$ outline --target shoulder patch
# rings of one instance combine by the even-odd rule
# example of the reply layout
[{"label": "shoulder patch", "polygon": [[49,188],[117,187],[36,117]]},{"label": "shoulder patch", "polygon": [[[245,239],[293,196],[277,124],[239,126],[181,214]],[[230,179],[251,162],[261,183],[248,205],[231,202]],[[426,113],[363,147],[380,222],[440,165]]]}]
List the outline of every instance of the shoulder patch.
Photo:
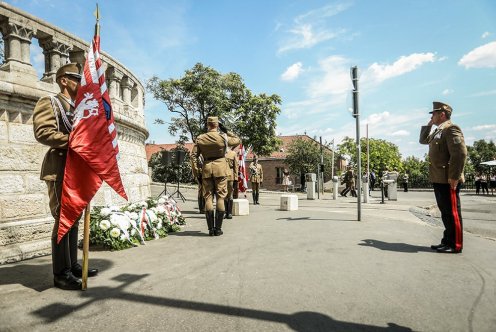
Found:
[{"label": "shoulder patch", "polygon": [[453,136],[453,143],[456,144],[461,144],[463,142],[463,138],[459,136],[455,136],[454,138]]}]

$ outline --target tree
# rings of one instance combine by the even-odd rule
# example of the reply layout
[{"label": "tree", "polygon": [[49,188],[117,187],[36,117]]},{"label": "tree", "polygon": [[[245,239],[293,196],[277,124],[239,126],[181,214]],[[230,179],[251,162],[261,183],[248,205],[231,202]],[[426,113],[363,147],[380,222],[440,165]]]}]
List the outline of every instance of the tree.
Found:
[{"label": "tree", "polygon": [[[174,114],[169,125],[169,133],[173,135],[179,134],[179,142],[194,141],[198,135],[206,131],[206,120],[208,116],[218,116],[227,128],[240,135],[244,145],[251,144],[255,153],[266,155],[277,149],[279,142],[275,135],[276,118],[280,111],[281,98],[277,95],[268,95],[264,94],[254,95],[245,85],[240,75],[233,73],[222,74],[210,67],[198,63],[191,69],[186,71],[184,76],[179,79],[160,80],[158,77],[154,77],[147,82],[147,90],[153,94],[154,98],[165,103],[167,110]],[[155,123],[164,123],[163,120],[158,119]]]},{"label": "tree", "polygon": [[488,171],[488,167],[481,165],[481,161],[482,162],[488,161],[496,159],[496,147],[495,143],[491,140],[488,142],[482,139],[474,142],[473,146],[467,146],[468,153],[468,157],[470,164],[466,173],[469,173],[470,168],[473,168],[474,171],[478,173],[484,173]]},{"label": "tree", "polygon": [[[403,166],[401,160],[401,155],[398,146],[392,143],[382,139],[369,138],[369,143],[370,171],[375,171],[380,176],[385,169],[403,171]],[[357,166],[357,156],[356,141],[349,137],[345,137],[340,145],[338,145],[338,155],[350,157],[350,164],[353,168]],[[367,168],[367,138],[361,138],[361,167],[364,172]]]},{"label": "tree", "polygon": [[[317,173],[317,168],[321,160],[320,144],[315,141],[315,140],[298,137],[289,144],[287,148],[287,154],[284,162],[289,168],[291,174],[298,174],[301,178],[306,173]],[[324,178],[330,179],[331,175],[331,170],[332,156],[328,149],[323,149],[324,169]]]}]

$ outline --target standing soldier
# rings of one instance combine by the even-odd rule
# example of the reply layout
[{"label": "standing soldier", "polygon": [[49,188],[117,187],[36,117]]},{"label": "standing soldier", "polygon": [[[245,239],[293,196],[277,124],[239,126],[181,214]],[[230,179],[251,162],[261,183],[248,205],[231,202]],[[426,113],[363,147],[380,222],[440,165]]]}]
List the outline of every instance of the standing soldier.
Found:
[{"label": "standing soldier", "polygon": [[228,149],[226,154],[226,158],[229,168],[228,174],[227,191],[228,189],[227,197],[225,201],[226,209],[226,219],[232,219],[233,198],[234,188],[234,183],[237,187],[237,182],[239,166],[239,162],[238,158],[237,153],[232,150],[233,149]]},{"label": "standing soldier", "polygon": [[250,164],[249,168],[250,174],[250,180],[252,187],[252,195],[254,204],[259,204],[259,189],[263,182],[263,171],[262,166],[258,163],[258,159],[257,155],[254,155],[254,161]]},{"label": "standing soldier", "polygon": [[[442,253],[458,253],[462,252],[463,244],[463,235],[461,210],[461,206],[459,198],[459,193],[461,185],[464,181],[464,176],[463,172],[467,155],[467,149],[464,141],[464,137],[460,127],[451,122],[452,109],[449,105],[439,102],[433,102],[433,107],[431,119],[426,126],[422,126],[419,140],[420,144],[429,144],[429,178],[433,185],[437,205],[441,212],[441,216],[445,229],[442,239],[440,244],[431,246],[432,249]],[[430,134],[432,126],[436,124],[437,128]]]},{"label": "standing soldier", "polygon": [[193,175],[197,183],[198,187],[198,191],[197,196],[199,211],[201,214],[205,213],[205,201],[203,197],[202,182],[202,176],[201,172],[202,170],[203,162],[197,152],[198,148],[196,144],[195,144],[192,149],[190,156],[191,167]]},{"label": "standing soldier", "polygon": [[[240,144],[240,139],[232,133],[227,131],[225,127],[219,123],[218,118],[212,116],[207,119],[208,132],[199,136],[196,141],[197,149],[197,154],[203,158],[202,176],[203,194],[205,201],[205,205],[207,224],[210,236],[214,235],[217,236],[224,234],[221,229],[225,211],[224,200],[227,195],[227,187],[228,165],[225,156],[228,147],[233,147]],[[213,197],[214,193],[216,196],[216,210],[214,216]],[[224,133],[219,133],[218,128]]]},{"label": "standing soldier", "polygon": [[[48,189],[50,211],[55,220],[51,238],[52,256],[52,265],[54,277],[54,287],[66,290],[81,290],[82,266],[77,262],[78,222],[77,220],[58,244],[57,238],[60,214],[62,186],[63,182],[69,138],[72,127],[75,109],[74,101],[76,97],[81,78],[79,64],[71,63],[60,67],[56,73],[56,80],[61,92],[54,97],[44,97],[39,100],[33,112],[33,123],[34,135],[37,141],[50,147],[44,158],[41,171],[41,179],[46,182]],[[88,277],[94,276],[98,273],[98,269],[88,269]]]}]

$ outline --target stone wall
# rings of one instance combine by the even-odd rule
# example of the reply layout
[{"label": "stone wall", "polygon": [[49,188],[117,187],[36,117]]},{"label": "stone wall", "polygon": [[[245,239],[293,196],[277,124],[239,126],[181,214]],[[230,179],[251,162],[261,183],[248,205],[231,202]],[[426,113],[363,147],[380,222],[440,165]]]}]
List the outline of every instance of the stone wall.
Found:
[{"label": "stone wall", "polygon": [[[48,148],[35,141],[32,126],[32,111],[39,98],[59,91],[55,81],[55,73],[59,67],[69,62],[77,62],[83,65],[88,47],[88,43],[10,5],[0,2],[0,29],[4,45],[4,62],[0,67],[0,263],[11,262],[50,253],[50,238],[53,221],[48,208],[48,197],[45,183],[39,179],[42,160]],[[106,77],[118,131],[120,154],[119,165],[127,194],[131,201],[137,201],[150,196],[149,178],[145,149],[145,141],[148,136],[144,116],[144,87],[134,74],[107,54],[102,53],[102,59],[105,67]],[[122,204],[125,202],[105,183],[92,201],[92,205]],[[30,45],[36,41],[43,50],[45,69],[40,80],[30,61]]]}]

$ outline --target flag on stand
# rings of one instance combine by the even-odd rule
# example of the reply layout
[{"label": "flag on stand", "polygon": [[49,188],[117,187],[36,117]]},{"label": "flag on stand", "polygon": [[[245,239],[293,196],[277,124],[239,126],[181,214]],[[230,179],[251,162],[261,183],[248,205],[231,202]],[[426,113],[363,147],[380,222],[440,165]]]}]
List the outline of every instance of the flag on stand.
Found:
[{"label": "flag on stand", "polygon": [[239,162],[238,183],[238,188],[240,192],[245,193],[248,188],[247,180],[248,180],[246,167],[245,164],[246,157],[247,153],[245,150],[243,145],[241,143],[240,148],[238,154]]},{"label": "flag on stand", "polygon": [[70,135],[62,192],[60,217],[57,242],[59,242],[77,220],[96,193],[104,181],[122,197],[127,200],[127,196],[123,186],[117,162],[119,150],[117,140],[117,133],[100,54],[99,15],[97,10],[97,22],[95,26],[95,34],[87,55],[75,103],[76,107],[74,118],[73,129]]}]

